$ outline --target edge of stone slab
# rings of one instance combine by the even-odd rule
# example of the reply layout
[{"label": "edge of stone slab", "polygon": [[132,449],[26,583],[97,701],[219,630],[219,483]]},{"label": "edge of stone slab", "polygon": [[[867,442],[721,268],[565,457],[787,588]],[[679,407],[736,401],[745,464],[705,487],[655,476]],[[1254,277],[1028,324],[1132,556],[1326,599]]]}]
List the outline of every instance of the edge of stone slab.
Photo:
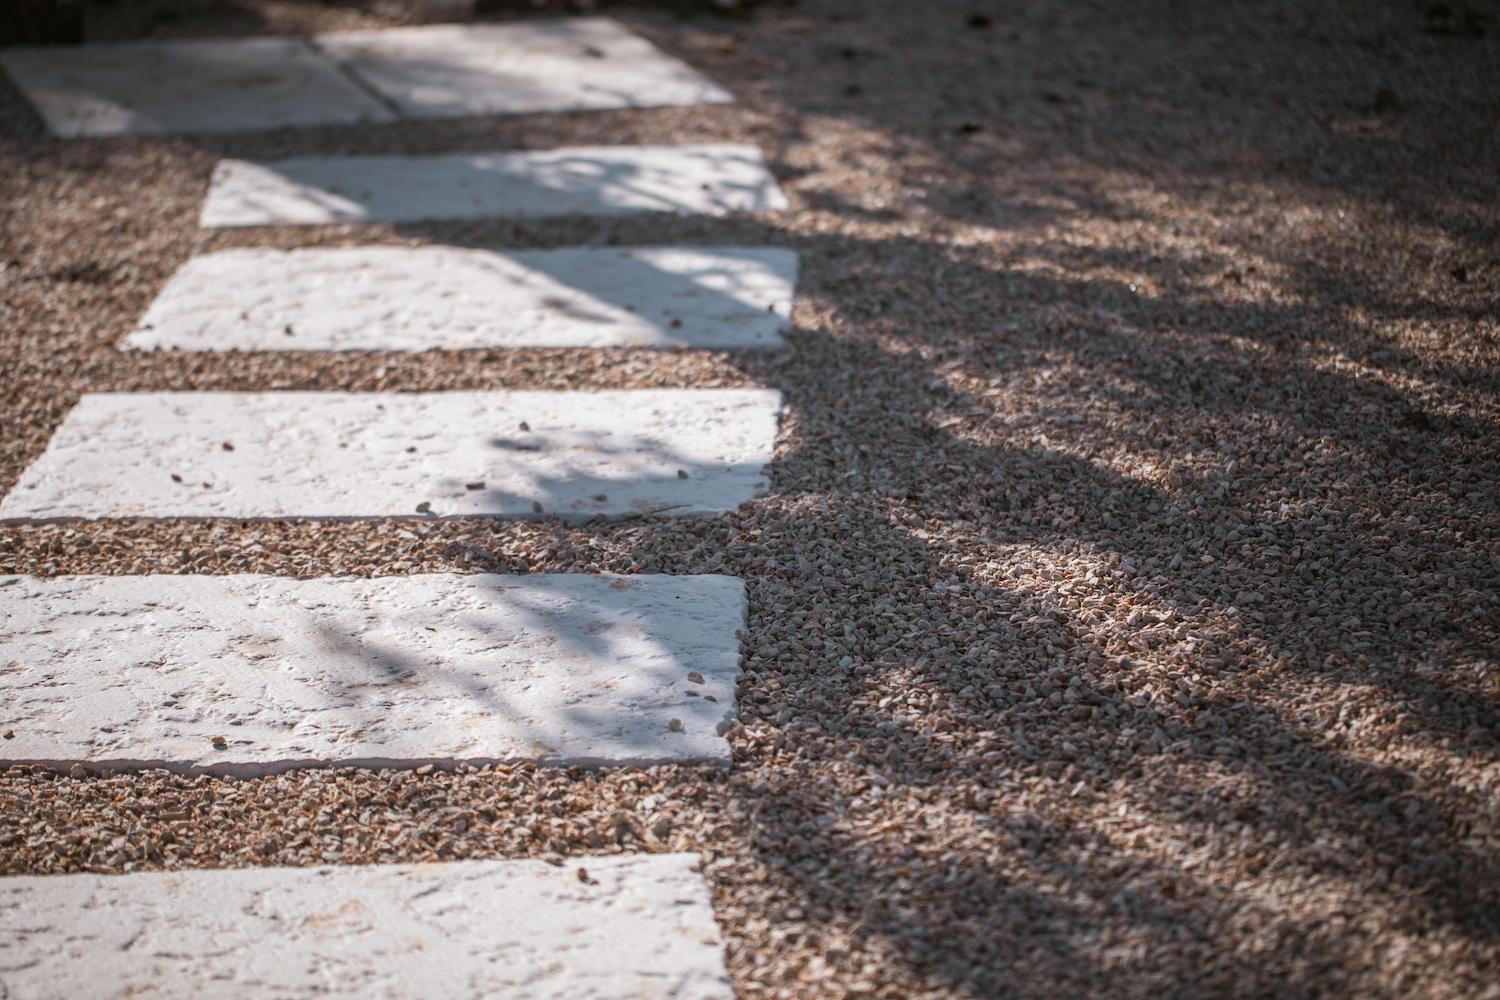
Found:
[{"label": "edge of stone slab", "polygon": [[[164,771],[179,776],[204,776],[237,779],[252,779],[299,771],[355,769],[373,771],[411,771],[430,766],[435,770],[451,772],[463,767],[481,768],[498,765],[510,768],[526,765],[549,770],[572,768],[599,770],[619,768],[642,768],[666,765],[709,766],[728,769],[732,762],[732,750],[726,745],[724,751],[714,755],[552,758],[457,758],[453,757],[409,758],[364,757],[332,760],[291,758],[273,761],[205,763],[198,761],[176,761],[140,758],[115,758],[95,760],[41,758],[0,759],[0,768],[40,768],[76,777],[102,777],[123,772]],[[727,713],[722,728],[733,724],[731,715]],[[84,775],[72,775],[74,769],[82,769]]]},{"label": "edge of stone slab", "polygon": [[734,507],[691,508],[678,513],[671,512],[687,505],[676,505],[649,512],[626,512],[611,514],[591,512],[520,512],[512,514],[473,512],[442,514],[437,513],[316,515],[290,513],[281,515],[123,514],[96,516],[74,514],[42,516],[6,513],[0,508],[0,525],[58,525],[105,522],[182,522],[205,523],[215,522],[274,523],[299,522],[338,523],[401,522],[427,523],[477,518],[508,522],[557,522],[579,525],[596,521],[611,524],[659,518],[663,520],[705,519],[734,513],[746,504],[764,499],[771,495],[769,488],[760,488],[749,499]]},{"label": "edge of stone slab", "polygon": [[[309,222],[279,220],[261,221],[209,221],[207,217],[208,197],[204,198],[198,217],[197,228],[209,232],[218,230],[281,228],[285,227],[306,228],[340,226],[393,226],[444,223],[540,222],[564,227],[624,219],[676,218],[715,221],[729,221],[779,215],[790,211],[790,204],[783,195],[781,201],[773,207],[756,209],[735,209],[717,215],[672,208],[633,209],[627,212],[605,214],[582,212],[542,216],[527,216],[512,214],[489,214],[466,216],[442,215],[418,219],[387,220],[364,218]],[[192,139],[193,135],[175,135],[172,137]],[[206,136],[211,133],[197,133]]]},{"label": "edge of stone slab", "polygon": [[711,346],[680,344],[659,344],[612,345],[596,347],[578,346],[489,345],[472,347],[435,347],[416,350],[398,348],[332,347],[305,348],[294,346],[272,349],[232,347],[186,348],[178,346],[154,344],[144,345],[131,342],[145,331],[135,326],[119,339],[115,346],[117,350],[148,356],[155,354],[205,355],[238,353],[248,355],[295,354],[304,357],[319,354],[331,354],[346,358],[357,355],[399,355],[408,356],[432,354],[461,356],[485,353],[526,351],[570,351],[596,353],[647,351],[658,353],[747,354],[756,353],[773,354],[787,351],[790,345],[788,334],[795,331],[795,326],[789,323],[777,332],[775,342],[758,344],[730,344]]},{"label": "edge of stone slab", "polygon": [[597,865],[601,870],[616,865],[623,867],[644,861],[687,861],[689,873],[701,876],[703,872],[703,855],[697,851],[653,851],[641,849],[614,853],[586,853],[564,856],[561,865],[542,857],[521,856],[466,857],[434,861],[395,861],[360,863],[331,863],[324,861],[313,865],[262,864],[200,865],[104,872],[90,871],[70,871],[50,873],[14,872],[0,876],[0,883],[27,879],[44,880],[49,883],[70,878],[104,880],[130,880],[144,878],[178,878],[195,874],[264,873],[284,872],[310,875],[328,875],[353,871],[384,870],[424,871],[441,868],[517,866],[527,865],[542,869],[565,869],[575,865]]}]

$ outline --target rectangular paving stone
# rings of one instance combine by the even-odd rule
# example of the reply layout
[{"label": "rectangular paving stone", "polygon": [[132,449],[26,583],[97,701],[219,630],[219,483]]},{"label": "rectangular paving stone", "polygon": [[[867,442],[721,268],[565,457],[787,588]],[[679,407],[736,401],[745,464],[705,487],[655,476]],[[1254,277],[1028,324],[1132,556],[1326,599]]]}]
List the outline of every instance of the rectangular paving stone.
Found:
[{"label": "rectangular paving stone", "polygon": [[261,392],[86,393],[0,505],[0,520],[125,517],[332,518],[483,515],[577,519],[651,514],[700,515],[729,511],[764,491],[781,407],[779,392],[755,389],[597,391],[483,391],[423,393]]},{"label": "rectangular paving stone", "polygon": [[469,861],[433,864],[177,871],[113,875],[81,874],[0,878],[0,988],[18,1000],[70,1000],[83,994],[98,997],[381,997],[389,999],[502,997],[523,1000],[659,998],[731,1000],[733,993],[709,896],[695,855],[679,854],[578,857],[559,867],[537,860]]},{"label": "rectangular paving stone", "polygon": [[196,350],[403,350],[536,347],[776,347],[789,320],[798,266],[797,254],[790,250],[682,247],[572,249],[505,253],[449,246],[282,249],[256,248],[224,250],[190,259],[170,280],[126,342],[126,347]]},{"label": "rectangular paving stone", "polygon": [[431,574],[393,577],[297,579],[261,575],[0,577],[0,733],[0,761],[125,768],[148,767],[242,775],[321,765],[414,767],[431,762],[536,761],[551,764],[640,764],[687,760],[728,762],[729,750],[719,731],[732,715],[746,597],[740,580],[728,576],[498,575]]},{"label": "rectangular paving stone", "polygon": [[321,34],[315,43],[408,116],[423,117],[650,107],[733,102],[733,95],[610,19],[580,18],[497,25],[443,25]]},{"label": "rectangular paving stone", "polygon": [[0,50],[0,63],[29,98],[55,136],[68,137],[222,132],[296,126],[391,121],[396,115],[303,41],[286,37],[224,40],[159,41]]},{"label": "rectangular paving stone", "polygon": [[536,152],[418,156],[310,157],[262,163],[230,159],[216,164],[199,223],[208,228],[272,225],[316,225],[347,222],[403,222],[429,220],[582,215],[612,216],[650,212],[717,215],[784,210],[788,204],[756,147],[742,144],[687,144],[683,145],[575,147]]}]

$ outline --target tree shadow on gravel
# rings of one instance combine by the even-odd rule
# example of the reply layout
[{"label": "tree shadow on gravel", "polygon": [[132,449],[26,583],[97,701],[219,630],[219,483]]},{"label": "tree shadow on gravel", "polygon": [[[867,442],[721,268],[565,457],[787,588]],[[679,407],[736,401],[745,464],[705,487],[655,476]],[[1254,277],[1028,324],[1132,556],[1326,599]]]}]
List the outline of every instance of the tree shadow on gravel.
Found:
[{"label": "tree shadow on gravel", "polygon": [[[1121,293],[1115,280],[1059,280],[925,239],[801,236],[764,221],[645,218],[595,223],[593,243],[782,246],[802,254],[798,313],[789,351],[723,354],[725,366],[785,394],[786,414],[770,498],[724,518],[733,534],[723,546],[696,545],[695,526],[663,522],[538,526],[590,566],[632,572],[731,572],[747,581],[751,608],[731,795],[751,813],[742,830],[787,933],[809,936],[851,980],[872,954],[926,986],[986,996],[1010,992],[1151,992],[1193,984],[1241,993],[1385,988],[1366,952],[1377,933],[1439,939],[1480,956],[1495,949],[1497,866],[1484,787],[1442,775],[1497,760],[1495,698],[1478,666],[1494,658],[1496,572],[1482,539],[1496,512],[1481,466],[1448,465],[1487,436],[1487,424],[1459,413],[1423,428],[1402,420],[1437,405],[1381,383],[1262,346],[1264,324],[1309,325],[1336,341],[1314,312],[1225,306],[1186,333],[1169,300],[1110,317]],[[561,227],[526,225],[400,227],[395,235],[462,245],[555,246]],[[1349,476],[1384,476],[1413,486],[1344,500]],[[1171,271],[1173,262],[1135,252],[1114,254],[1110,266]],[[1422,526],[1448,523],[1475,534],[1423,531],[1424,548],[1395,555]],[[476,550],[503,558],[513,528],[502,524]],[[334,388],[357,357],[299,387]],[[509,384],[481,363],[462,387]],[[1324,459],[1289,477],[1280,462],[1322,452]],[[1381,423],[1347,421],[1349,412],[1386,414]],[[460,556],[455,568],[505,568]]]},{"label": "tree shadow on gravel", "polygon": [[[818,374],[787,398],[796,422],[791,441],[817,442],[805,461],[794,447],[777,461],[778,482],[795,524],[774,548],[797,551],[789,563],[746,566],[753,604],[780,610],[752,623],[746,715],[771,731],[742,764],[799,788],[798,734],[817,734],[842,749],[840,763],[890,782],[910,797],[930,788],[951,810],[982,789],[968,811],[1002,824],[1076,810],[1067,801],[1081,793],[1094,810],[1119,802],[1155,818],[1149,835],[1213,844],[1254,877],[1272,860],[1290,882],[1336,879],[1353,895],[1380,898],[1407,922],[1492,948],[1498,931],[1493,892],[1463,873],[1498,870],[1493,852],[1467,844],[1487,801],[1476,795],[1462,812],[1426,793],[1422,773],[1368,761],[1325,732],[1315,704],[1343,685],[1376,689],[1418,742],[1447,741],[1479,763],[1496,759],[1494,699],[1421,667],[1422,652],[1396,633],[1375,635],[1357,652],[1340,650],[1339,627],[1295,626],[1300,610],[1333,580],[1320,572],[1283,597],[1258,602],[1275,628],[1236,618],[1246,578],[1239,570],[1192,581],[1173,571],[1170,523],[1157,514],[1131,526],[1131,511],[1185,512],[1182,498],[1046,449],[976,447],[936,428],[928,379],[937,368],[850,345],[798,342],[799,359]],[[863,860],[854,878],[823,878],[819,869],[853,865],[793,801],[757,826],[767,857],[792,862],[783,890],[810,914],[831,914],[891,943],[913,967],[984,996],[1081,974],[1080,948],[1101,955],[1095,935],[1121,934],[1125,951],[1144,942],[1153,958],[1133,968],[1137,984],[1203,982],[1216,961],[1235,967],[1223,984],[1248,992],[1304,988],[1277,964],[1225,959],[1225,931],[1212,929],[1239,907],[1215,881],[1164,871],[1158,850],[1115,849],[1122,872],[1092,875],[1097,892],[1127,893],[1165,917],[1127,934],[1133,915],[1102,900],[1041,933],[1022,886],[1036,879],[1008,853],[901,861],[907,836],[878,837],[887,873]],[[1143,603],[1222,642],[1156,644],[1123,613],[1102,636],[1056,598],[1057,585]],[[1081,568],[1027,588],[974,569],[985,548],[1003,552],[1087,553],[1104,578],[1091,583]],[[1268,906],[1259,915],[1329,971],[1357,961],[1338,940]],[[1046,840],[1054,857],[1042,868],[1094,865],[1100,825],[1057,822]],[[1490,637],[1459,622],[1443,631],[1463,656],[1490,656]],[[1039,978],[1014,974],[1012,963],[1039,932],[1049,940]],[[862,434],[864,410],[913,414],[904,441],[883,420],[878,437]],[[1474,557],[1455,586],[1479,595],[1491,589],[1493,570]],[[843,485],[826,460],[835,437],[863,467]],[[1340,551],[1353,561],[1381,552],[1378,541],[1340,533]],[[1072,518],[1096,525],[1118,518],[1126,527],[1112,538],[1047,522]],[[1227,504],[1196,517],[1244,531],[1249,519]],[[906,477],[923,467],[953,470],[946,486]],[[1251,843],[1250,850],[1221,840],[1225,822]],[[1234,547],[1214,544],[1202,552],[1228,564]],[[978,957],[974,941],[995,941],[1000,952]],[[926,878],[906,909],[891,903]],[[906,370],[893,384],[872,374]]]},{"label": "tree shadow on gravel", "polygon": [[[1382,912],[1396,931],[1492,951],[1499,931],[1484,793],[1441,779],[1450,766],[1494,765],[1500,718],[1480,665],[1493,657],[1496,571],[1481,545],[1429,532],[1424,552],[1394,553],[1408,522],[1483,526],[1496,516],[1480,470],[1446,469],[1441,456],[1480,444],[1492,427],[1461,413],[1424,427],[1405,419],[1421,403],[1395,388],[1262,345],[1264,328],[1307,326],[1338,342],[1314,311],[1238,305],[1203,312],[1189,334],[1170,300],[1135,305],[1127,320],[1084,311],[1123,294],[1112,281],[1059,280],[966,258],[936,242],[798,236],[761,223],[637,220],[600,229],[600,241],[628,243],[666,226],[677,240],[785,246],[802,254],[799,321],[788,353],[732,355],[747,376],[784,392],[787,414],[770,500],[739,516],[721,566],[745,578],[752,597],[736,786],[754,815],[746,832],[794,924],[839,955],[885,954],[925,982],[984,996],[1037,987],[1095,989],[1107,979],[1135,993],[1191,983],[1245,993],[1320,990],[1337,983],[1379,987],[1366,932],[1331,914]],[[635,571],[702,572],[702,550],[663,560],[682,527],[649,523],[599,531]],[[1351,474],[1410,484],[1358,499],[1340,500]],[[496,233],[422,226],[403,234],[485,245]],[[1173,262],[1122,251],[1113,266],[1172,269]],[[1279,462],[1322,450],[1327,458],[1289,479]],[[815,794],[805,777],[828,767],[844,779]],[[509,235],[548,245],[546,226]],[[1347,421],[1348,412],[1385,414],[1375,423]]]},{"label": "tree shadow on gravel", "polygon": [[[1473,82],[1495,45],[1430,35],[1410,5],[1219,5],[1202,13],[1161,4],[883,5],[805,2],[743,22],[702,21],[676,54],[726,76],[758,59],[753,98],[778,118],[758,138],[794,201],[792,217],[402,225],[371,237],[519,248],[575,243],[782,246],[803,255],[791,350],[714,355],[724,381],[780,388],[787,410],[769,498],[707,522],[508,526],[476,521],[430,527],[457,569],[730,572],[745,579],[751,603],[729,796],[746,817],[717,852],[749,851],[778,945],[807,944],[842,983],[977,996],[1464,992],[1494,966],[1500,929],[1493,770],[1500,761],[1497,529],[1494,287],[1493,133],[1478,135],[1469,116],[1487,100]],[[581,360],[581,352],[478,353],[453,388],[529,384],[550,359]],[[588,126],[456,124],[448,140],[467,149],[550,142]],[[365,387],[352,369],[380,359],[299,359],[303,388]],[[217,376],[164,356],[162,380],[247,378],[230,358]],[[641,363],[641,352],[608,352],[587,379]],[[426,384],[422,358],[405,358],[392,383]],[[1394,88],[1407,112],[1374,111],[1380,87]],[[743,958],[742,987],[779,957]],[[530,564],[507,550],[522,533],[540,556]]]},{"label": "tree shadow on gravel", "polygon": [[[792,40],[809,22],[793,17],[761,96],[813,118],[827,116],[899,162],[876,178],[901,189],[894,204],[846,196],[848,175],[795,179],[797,204],[878,236],[786,239],[804,253],[803,326],[784,365],[757,375],[785,391],[791,423],[775,468],[778,524],[734,546],[755,610],[745,684],[747,794],[757,803],[756,845],[785,898],[821,933],[879,943],[931,984],[987,995],[1110,983],[1120,993],[1216,987],[1240,993],[1392,988],[1372,950],[1432,937],[1487,965],[1498,938],[1492,793],[1477,775],[1497,762],[1495,501],[1486,449],[1496,433],[1494,365],[1447,350],[1414,351],[1403,324],[1419,320],[1452,336],[1494,317],[1470,287],[1496,230],[1480,167],[1494,140],[1454,126],[1454,108],[1403,125],[1414,153],[1387,140],[1372,157],[1366,96],[1317,90],[1318,67],[1301,64],[1292,92],[1329,105],[1283,120],[1259,107],[1223,122],[1180,106],[1166,136],[1142,134],[1106,100],[1016,92],[975,84],[960,50],[947,65],[902,60],[911,17],[864,18],[831,4],[859,63],[860,27],[879,37],[886,63],[844,90],[811,84],[834,42]],[[1122,77],[1080,89],[1138,88],[1175,32],[1165,26],[1143,56],[1106,11],[1039,8],[968,19],[982,33],[1020,32],[1027,66],[1108,39],[1112,60],[1073,72]],[[1208,205],[1237,185],[1276,196],[1287,219],[1316,214],[1319,223],[1282,234],[1176,216],[1173,204]],[[880,834],[833,833],[871,806],[845,790],[877,787],[911,805],[911,819]],[[918,831],[948,811],[1033,833],[1033,848],[953,823],[946,851]],[[951,96],[955,122],[905,116],[896,85],[919,79]],[[1410,260],[1368,244],[1404,227],[1408,241],[1436,230],[1433,264],[1413,278]],[[1201,47],[1163,88],[1137,95],[1147,107],[1197,72],[1207,88],[1224,76]],[[1300,15],[1269,11],[1276,35],[1242,42],[1246,62],[1275,52]],[[1360,22],[1377,50],[1406,22],[1395,3]],[[820,797],[799,775],[832,761],[851,781]],[[1415,170],[1440,173],[1455,195],[1441,207],[1405,179]],[[1086,874],[1088,903],[1062,907],[1054,873]],[[1316,46],[1341,46],[1347,25],[1310,12]],[[1453,77],[1407,96],[1414,105],[1452,99]],[[1439,167],[1420,151],[1441,140],[1468,144]],[[964,9],[943,4],[944,32],[963,37]],[[970,132],[968,98],[998,115]],[[895,225],[905,217],[948,238],[928,241]],[[1347,212],[1367,215],[1344,233],[1325,224]],[[983,156],[955,132],[995,137]],[[806,162],[789,141],[777,169]],[[1076,32],[1059,51],[1037,37]],[[1067,207],[1036,205],[1038,187]]]}]

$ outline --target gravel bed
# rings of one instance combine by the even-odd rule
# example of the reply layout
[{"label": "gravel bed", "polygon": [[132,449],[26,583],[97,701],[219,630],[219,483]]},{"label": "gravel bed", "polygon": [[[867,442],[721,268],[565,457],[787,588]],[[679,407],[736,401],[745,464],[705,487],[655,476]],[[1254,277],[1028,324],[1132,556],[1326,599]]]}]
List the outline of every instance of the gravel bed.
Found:
[{"label": "gravel bed", "polygon": [[[11,89],[0,96],[0,489],[9,489],[81,392],[102,389],[771,386],[787,397],[770,496],[718,519],[573,525],[466,520],[328,524],[155,521],[0,526],[0,572],[382,574],[439,571],[721,572],[744,576],[751,600],[732,767],[614,771],[302,772],[246,781],[160,774],[0,773],[0,871],[29,873],[685,850],[701,852],[741,996],[1260,995],[1500,997],[1500,210],[1495,194],[1500,28],[1477,4],[1042,2],[1027,4],[802,0],[727,19],[619,8],[628,22],[744,98],[737,107],[442,122],[182,140],[47,141]],[[126,354],[113,347],[187,255],[209,248],[426,241],[521,247],[680,242],[785,246],[804,258],[789,352],[566,351],[277,356]],[[540,147],[577,142],[758,142],[793,202],[784,216],[196,232],[196,211],[216,156]],[[178,35],[225,30],[204,12],[162,28]],[[270,32],[294,5],[244,3]]]}]

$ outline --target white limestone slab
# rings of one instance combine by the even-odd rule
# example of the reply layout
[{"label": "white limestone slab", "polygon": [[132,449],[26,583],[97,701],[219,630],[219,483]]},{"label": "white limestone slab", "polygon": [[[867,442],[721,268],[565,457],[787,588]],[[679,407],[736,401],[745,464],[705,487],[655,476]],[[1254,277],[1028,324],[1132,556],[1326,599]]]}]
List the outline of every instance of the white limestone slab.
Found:
[{"label": "white limestone slab", "polygon": [[67,137],[223,132],[293,126],[393,121],[395,115],[300,39],[256,38],[227,40],[162,41],[0,50],[0,62],[34,105],[54,134]]},{"label": "white limestone slab", "polygon": [[693,854],[576,857],[560,867],[536,860],[475,861],[435,864],[179,871],[115,875],[24,876],[0,879],[0,988],[17,1000],[71,1000],[84,994],[100,998],[303,997],[463,998],[504,997],[519,1000],[662,998],[728,1000],[733,996],[708,892]]},{"label": "white limestone slab", "polygon": [[729,511],[763,491],[777,428],[781,394],[773,390],[711,389],[704,390],[500,391],[415,393],[271,392],[263,393],[187,392],[86,394],[67,416],[47,447],[0,504],[0,520],[151,516],[256,518],[496,515],[529,517],[543,514],[570,519],[648,514],[699,515]]},{"label": "white limestone slab", "polygon": [[653,107],[733,102],[733,95],[609,18],[576,18],[507,24],[455,24],[321,34],[315,43],[393,103],[406,116],[421,117]]},{"label": "white limestone slab", "polygon": [[196,350],[400,350],[539,347],[778,347],[790,315],[798,265],[796,252],[777,249],[697,248],[601,248],[505,253],[448,246],[291,249],[250,248],[226,250],[193,258],[175,273],[126,342],[126,347]]},{"label": "white limestone slab", "polygon": [[729,750],[719,730],[732,715],[745,596],[740,580],[727,576],[446,575],[296,580],[262,575],[0,577],[0,733],[0,761],[257,774],[310,765],[413,766],[431,762],[531,760],[551,764],[641,764],[685,760],[728,761]]},{"label": "white limestone slab", "polygon": [[688,144],[684,145],[576,147],[537,152],[419,156],[313,157],[262,163],[230,159],[216,164],[199,223],[208,228],[271,225],[314,225],[347,222],[393,222],[500,217],[544,217],[570,215],[619,215],[653,212],[716,215],[784,210],[788,204],[756,147],[739,144]]}]

